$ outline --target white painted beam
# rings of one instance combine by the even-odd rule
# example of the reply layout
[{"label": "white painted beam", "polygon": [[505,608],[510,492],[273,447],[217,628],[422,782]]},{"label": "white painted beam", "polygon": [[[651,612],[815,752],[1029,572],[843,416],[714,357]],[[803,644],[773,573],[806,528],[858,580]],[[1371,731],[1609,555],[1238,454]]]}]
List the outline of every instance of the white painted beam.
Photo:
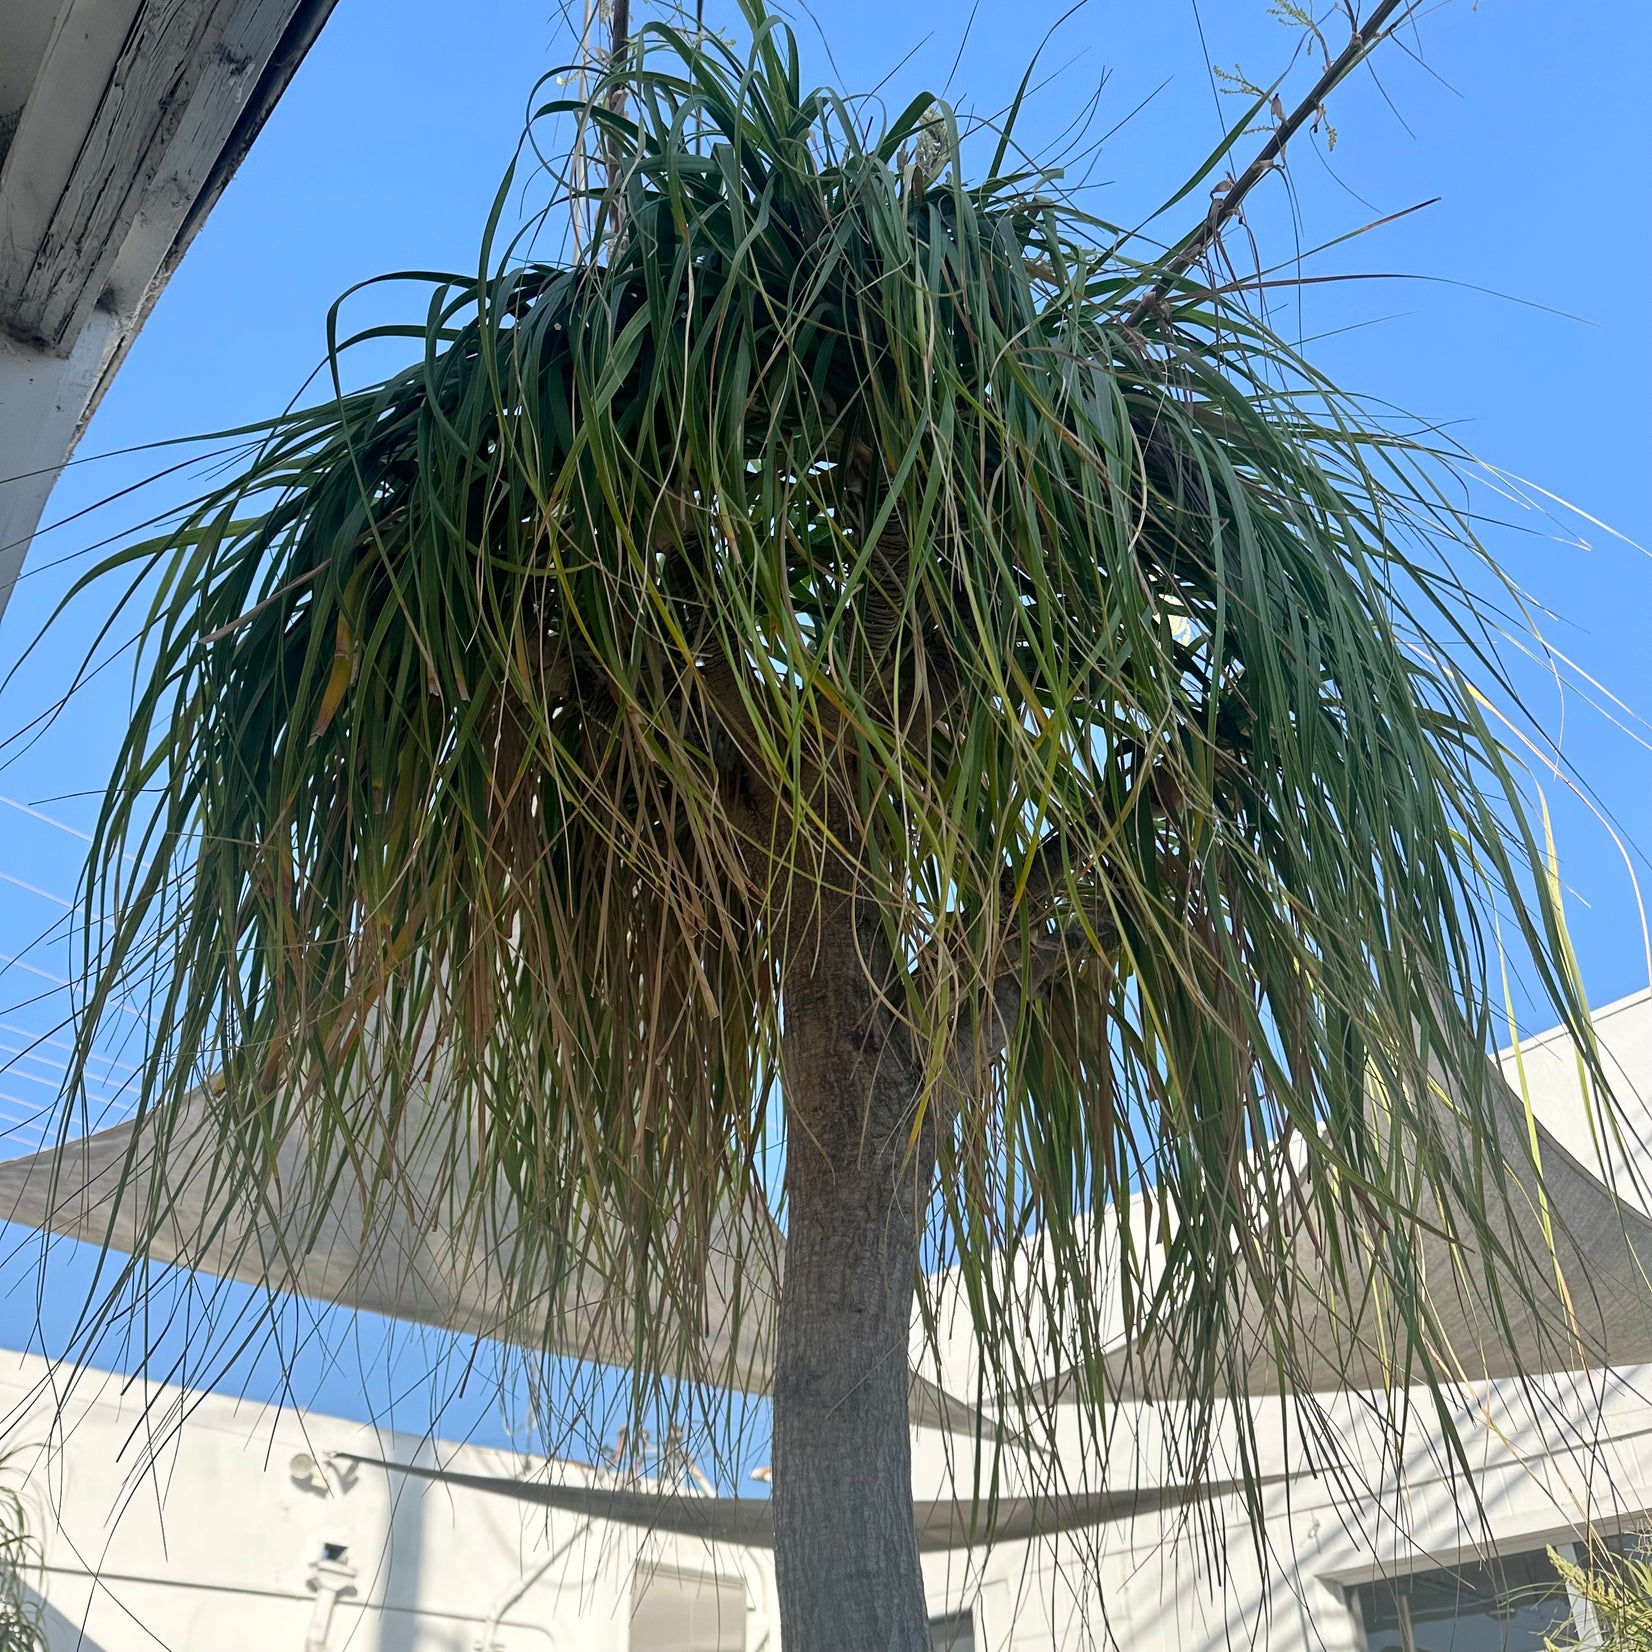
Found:
[{"label": "white painted beam", "polygon": [[56,478],[147,312],[324,24],[335,0],[0,0],[0,611]]},{"label": "white painted beam", "polygon": [[135,228],[151,266],[133,295],[135,305],[164,258],[295,10],[295,0],[72,0],[60,18],[0,173],[0,315],[10,333],[68,352]]},{"label": "white painted beam", "polygon": [[69,457],[90,400],[119,341],[119,323],[108,311],[94,311],[66,358],[0,338],[0,613],[5,605],[52,488]]},{"label": "white painted beam", "polygon": [[16,298],[47,237],[57,207],[83,149],[141,0],[65,0],[25,98],[0,173],[0,326],[17,337],[34,331],[16,310]]},{"label": "white painted beam", "polygon": [[4,154],[42,62],[63,0],[6,0],[0,7],[0,160]]}]

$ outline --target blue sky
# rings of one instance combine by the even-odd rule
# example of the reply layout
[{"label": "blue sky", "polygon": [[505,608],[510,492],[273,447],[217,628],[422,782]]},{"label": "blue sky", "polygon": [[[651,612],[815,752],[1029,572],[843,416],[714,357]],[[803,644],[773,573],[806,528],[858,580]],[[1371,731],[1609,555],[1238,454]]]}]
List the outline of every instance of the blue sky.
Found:
[{"label": "blue sky", "polygon": [[[1621,0],[1553,7],[1531,0],[1451,0],[1378,61],[1379,87],[1368,76],[1336,95],[1328,114],[1338,139],[1293,144],[1288,182],[1272,181],[1248,209],[1249,226],[1270,263],[1436,196],[1438,203],[1311,261],[1312,275],[1379,272],[1401,278],[1314,286],[1275,317],[1342,384],[1442,426],[1486,460],[1572,502],[1625,538],[1563,513],[1561,527],[1528,511],[1490,543],[1543,611],[1550,638],[1636,713],[1652,716],[1652,561],[1631,543],[1652,544],[1646,479],[1652,351],[1642,309],[1652,237],[1652,112],[1642,84],[1652,41],[1647,9]],[[332,20],[138,338],[47,512],[68,519],[157,468],[157,455],[99,456],[256,417],[289,401],[322,354],[327,307],[345,287],[390,269],[474,268],[478,237],[536,79],[567,51],[553,0],[340,0]],[[1117,222],[1137,222],[1182,182],[1239,112],[1206,64],[1271,82],[1302,43],[1260,0],[1092,0],[1049,39],[1021,136],[1033,153],[1049,154],[1099,87],[1096,133],[1125,122],[1075,173],[1089,168],[1088,208]],[[981,114],[1006,105],[1034,49],[1067,7],[1042,0],[981,0],[966,40],[967,9],[901,0],[820,0],[799,26],[814,72],[851,89],[883,85],[891,109],[930,88]],[[0,975],[0,1045],[18,1046],[62,1008],[48,977],[65,973],[60,902],[72,897],[82,844],[60,827],[0,806],[0,872],[31,885],[0,884],[0,951],[29,965]],[[1590,995],[1600,1003],[1647,986],[1647,960],[1631,883],[1614,840],[1562,786],[1550,786],[1575,943]],[[0,795],[83,828],[120,729],[123,684],[118,667],[77,698],[51,733],[0,771]],[[1652,881],[1652,751],[1626,732],[1530,672],[1533,703],[1624,838],[1643,881]],[[41,536],[0,627],[0,671],[32,640],[75,564],[51,564],[133,524],[136,507],[127,500]],[[0,732],[17,730],[66,686],[76,648],[95,622],[95,602],[74,611],[0,702]],[[298,1396],[350,1414],[394,1387],[375,1343],[376,1378],[316,1359]],[[0,1075],[0,1117],[14,1125],[12,1151],[28,1146],[27,1103],[49,1102],[50,1049]],[[0,1261],[0,1343],[22,1346],[36,1322],[29,1258]],[[226,1377],[258,1394],[275,1391],[269,1361]],[[111,1049],[106,1091],[115,1104],[129,1050]],[[473,1404],[462,1428],[500,1437],[488,1407]],[[358,315],[383,313],[383,293],[358,300]],[[708,0],[708,22],[727,22],[732,6]],[[54,1275],[72,1297],[72,1258]]]}]

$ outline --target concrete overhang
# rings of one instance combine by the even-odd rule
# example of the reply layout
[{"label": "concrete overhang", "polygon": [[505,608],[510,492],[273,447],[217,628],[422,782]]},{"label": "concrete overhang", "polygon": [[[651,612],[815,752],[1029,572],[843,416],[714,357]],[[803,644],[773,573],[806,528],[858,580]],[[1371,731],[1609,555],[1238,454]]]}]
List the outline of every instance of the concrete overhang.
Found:
[{"label": "concrete overhang", "polygon": [[325,22],[335,0],[6,0],[0,7],[0,610],[5,603],[50,490],[127,347]]}]

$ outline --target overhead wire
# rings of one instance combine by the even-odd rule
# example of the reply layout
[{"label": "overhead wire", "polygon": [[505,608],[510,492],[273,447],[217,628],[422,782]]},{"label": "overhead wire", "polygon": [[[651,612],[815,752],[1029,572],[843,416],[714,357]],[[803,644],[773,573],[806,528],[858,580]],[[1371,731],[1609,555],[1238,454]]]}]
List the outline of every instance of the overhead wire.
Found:
[{"label": "overhead wire", "polygon": [[[0,1150],[33,1151],[43,1146],[50,1121],[56,1114],[69,1064],[42,1053],[47,1047],[69,1056],[74,1045],[52,1033],[68,1023],[64,1017],[52,1031],[0,1020],[0,1030],[21,1042],[0,1041],[0,1073],[16,1082],[31,1083],[54,1093],[48,1102],[0,1089]],[[66,915],[15,953],[0,950],[0,973],[14,968],[48,983],[54,990],[27,1001],[36,1007],[50,1004],[73,985],[70,979],[31,960],[40,946],[65,938],[63,927],[82,904],[8,871],[0,871],[0,882],[60,909]],[[129,1087],[142,1068],[106,1052],[94,1052],[85,1097],[97,1128],[116,1121],[130,1109]],[[62,834],[87,844],[93,841],[91,835],[25,802],[0,796],[0,804]],[[147,1016],[130,1004],[119,1006],[147,1026]]]}]

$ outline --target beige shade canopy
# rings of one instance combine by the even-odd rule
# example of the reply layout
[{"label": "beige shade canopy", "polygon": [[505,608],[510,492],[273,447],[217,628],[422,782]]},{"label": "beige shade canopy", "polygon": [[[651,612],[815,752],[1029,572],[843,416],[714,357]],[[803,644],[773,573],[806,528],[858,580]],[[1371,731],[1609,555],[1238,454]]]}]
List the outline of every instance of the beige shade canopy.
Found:
[{"label": "beige shade canopy", "polygon": [[[1471,1382],[1652,1363],[1652,1221],[1590,1171],[1541,1122],[1532,1120],[1543,1181],[1525,1175],[1493,1212],[1504,1253],[1489,1270],[1466,1246],[1467,1222],[1449,1209],[1421,1228],[1412,1245],[1436,1320],[1430,1364],[1440,1380]],[[1374,1269],[1365,1297],[1353,1301],[1333,1278],[1320,1247],[1300,1233],[1292,1238],[1291,1358],[1283,1362],[1265,1328],[1270,1319],[1253,1287],[1238,1316],[1249,1332],[1241,1385],[1246,1393],[1377,1391],[1420,1384],[1430,1373],[1403,1363],[1403,1328],[1393,1305],[1381,1297]],[[1176,1349],[1167,1338],[1145,1347],[1118,1346],[1108,1358],[1109,1391],[1118,1399],[1173,1400],[1182,1397]],[[1506,1163],[1522,1166],[1530,1137],[1523,1111],[1511,1092],[1502,1122]],[[1044,1390],[1058,1397],[1063,1387],[1059,1377]],[[1458,1230],[1456,1243],[1445,1232],[1447,1221]]]},{"label": "beige shade canopy", "polygon": [[[341,1453],[337,1456],[362,1465],[606,1521],[645,1527],[653,1531],[755,1548],[773,1548],[772,1504],[769,1499],[692,1495],[622,1486],[571,1484],[485,1475]],[[1209,1482],[1039,1496],[1004,1496],[975,1503],[960,1499],[914,1500],[919,1551],[938,1552],[1026,1539],[1186,1507],[1191,1503],[1244,1492],[1242,1481]],[[1263,1486],[1289,1478],[1281,1475],[1263,1477]]]},{"label": "beige shade canopy", "polygon": [[[1613,1091],[1614,1126],[1585,1090],[1575,1047],[1562,1028],[1526,1040],[1498,1056],[1502,1160],[1529,1166],[1533,1141],[1544,1185],[1528,1172],[1505,1190],[1487,1189],[1502,1251],[1489,1268],[1462,1240],[1474,1230],[1461,1210],[1436,1211],[1413,1248],[1433,1307],[1437,1333],[1427,1370],[1400,1362],[1407,1340],[1393,1305],[1379,1295],[1380,1269],[1370,1267],[1368,1295],[1352,1300],[1339,1285],[1316,1238],[1305,1226],[1283,1236],[1293,1289],[1288,1306],[1268,1305],[1253,1286],[1239,1304],[1234,1386],[1249,1396],[1390,1390],[1420,1384],[1430,1376],[1468,1383],[1652,1363],[1652,1222],[1646,1213],[1652,1182],[1652,992],[1645,991],[1597,1010],[1593,1021],[1600,1065]],[[1187,1373],[1172,1335],[1131,1343],[1115,1302],[1115,1337],[1105,1358],[1107,1391],[1111,1400],[1174,1402],[1188,1398]],[[973,1393],[983,1360],[959,1291],[939,1316],[937,1380],[953,1393]],[[1078,1400],[1080,1386],[1033,1329],[1020,1353],[1027,1386],[1036,1399]],[[1000,1295],[1037,1304],[1045,1290],[1035,1277],[1049,1260],[1034,1240],[1008,1260]],[[1136,1255],[1152,1257],[1154,1211],[1138,1198],[1122,1218],[1136,1229]],[[1108,1279],[1117,1237],[1096,1223],[1097,1278]],[[1282,1359],[1269,1329],[1288,1318],[1293,1345]],[[1458,1130],[1447,1098],[1434,1097],[1446,1132]],[[1343,1277],[1361,1276],[1351,1260]],[[1475,1144],[1464,1140],[1470,1166]]]},{"label": "beige shade canopy", "polygon": [[[395,1198],[366,1207],[358,1182],[341,1177],[321,1203],[283,1209],[278,1193],[229,1197],[204,1102],[197,1100],[163,1140],[149,1124],[121,1125],[0,1166],[0,1217],[121,1252],[135,1248],[141,1222],[156,1229],[147,1252],[158,1260],[313,1300],[623,1367],[635,1362],[635,1340],[626,1314],[615,1311],[598,1267],[586,1264],[555,1310],[526,1308],[513,1275],[509,1220],[451,1222],[444,1207],[453,1180],[413,1154],[398,1178]],[[1422,1239],[1421,1260],[1443,1336],[1431,1362],[1439,1377],[1470,1380],[1652,1361],[1652,1222],[1568,1150],[1542,1120],[1554,1118],[1580,1150],[1575,1065],[1557,1058],[1553,1034],[1535,1041],[1527,1082],[1534,1116],[1510,1090],[1502,1123],[1507,1161],[1521,1163],[1534,1128],[1559,1273],[1545,1251],[1544,1205],[1534,1185],[1512,1188],[1503,1235],[1508,1253],[1522,1258],[1522,1286],[1494,1303],[1484,1269],[1438,1234]],[[1242,1374],[1250,1394],[1390,1388],[1423,1379],[1424,1371],[1395,1367],[1392,1309],[1375,1295],[1353,1302],[1335,1292],[1318,1246],[1294,1233],[1293,1364],[1282,1366],[1265,1331],[1271,1315],[1252,1300],[1241,1319],[1254,1333]],[[768,1219],[736,1226],[711,1251],[705,1290],[706,1320],[699,1374],[756,1393],[769,1388],[782,1240]],[[913,1373],[914,1422],[973,1431],[982,1424],[977,1408],[951,1396],[978,1392],[979,1365],[967,1323],[953,1335],[940,1325],[938,1385]],[[1601,1011],[1603,1054],[1631,1130],[1652,1085],[1640,1054],[1652,1021],[1652,995]],[[1109,1360],[1115,1399],[1183,1399],[1178,1354],[1168,1338],[1135,1346],[1120,1339]],[[1048,1398],[1073,1398],[1073,1386],[1059,1369],[1048,1368],[1034,1388]],[[281,1160],[275,1185],[305,1187],[300,1164]],[[1623,1155],[1606,1155],[1622,1175]]]},{"label": "beige shade canopy", "polygon": [[[358,1179],[341,1176],[324,1199],[280,1190],[309,1189],[294,1141],[281,1151],[272,1191],[231,1190],[205,1099],[196,1097],[163,1137],[151,1121],[124,1123],[0,1165],[0,1219],[127,1254],[143,1246],[153,1260],[336,1307],[511,1343],[621,1368],[635,1364],[636,1345],[628,1313],[617,1307],[596,1262],[586,1262],[552,1309],[549,1291],[535,1303],[513,1277],[509,1220],[479,1220],[474,1210],[452,1217],[454,1175],[429,1146],[410,1152],[395,1178],[393,1195],[368,1202]],[[729,1227],[711,1251],[698,1368],[679,1373],[760,1394],[770,1387],[782,1238],[767,1217]],[[914,1370],[911,1413],[918,1424],[997,1433],[977,1413]]]}]

